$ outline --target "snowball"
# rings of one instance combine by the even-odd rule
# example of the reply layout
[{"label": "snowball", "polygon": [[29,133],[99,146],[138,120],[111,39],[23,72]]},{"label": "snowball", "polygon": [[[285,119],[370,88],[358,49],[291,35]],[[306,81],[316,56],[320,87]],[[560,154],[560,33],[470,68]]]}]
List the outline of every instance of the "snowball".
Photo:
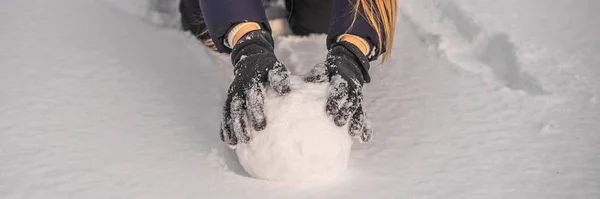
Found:
[{"label": "snowball", "polygon": [[348,132],[348,127],[337,127],[330,118],[326,115],[325,108],[328,84],[304,83],[299,77],[291,76],[291,92],[285,96],[280,96],[271,90],[267,92],[267,99],[265,103],[265,112],[267,120],[267,127],[263,130],[258,132],[249,128],[251,139],[248,144],[240,144],[235,149],[240,163],[251,176],[262,179],[285,181],[312,181],[332,178],[340,174],[346,169],[350,155],[352,140]]}]

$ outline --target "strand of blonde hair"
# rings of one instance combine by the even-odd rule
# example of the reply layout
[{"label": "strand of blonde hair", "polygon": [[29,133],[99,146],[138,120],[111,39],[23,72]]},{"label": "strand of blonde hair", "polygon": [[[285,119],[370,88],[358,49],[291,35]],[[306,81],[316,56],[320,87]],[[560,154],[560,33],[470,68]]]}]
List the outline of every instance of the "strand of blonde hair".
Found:
[{"label": "strand of blonde hair", "polygon": [[385,53],[383,54],[382,63],[386,61],[391,55],[394,37],[396,21],[397,4],[397,0],[355,0],[356,2],[354,5],[354,19],[351,28],[360,13],[363,16],[375,30],[378,36],[378,47],[383,47],[383,38],[385,38]]}]

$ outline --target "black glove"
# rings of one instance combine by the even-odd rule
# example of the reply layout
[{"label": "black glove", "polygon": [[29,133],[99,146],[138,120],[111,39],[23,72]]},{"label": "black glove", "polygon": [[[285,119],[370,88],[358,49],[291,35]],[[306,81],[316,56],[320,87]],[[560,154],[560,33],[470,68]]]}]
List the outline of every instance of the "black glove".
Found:
[{"label": "black glove", "polygon": [[362,87],[364,83],[370,83],[370,78],[368,71],[370,67],[369,61],[359,48],[348,42],[343,41],[334,44],[328,54],[325,62],[317,65],[311,71],[305,79],[308,82],[321,83],[329,80],[330,86],[326,107],[326,111],[331,117],[337,126],[345,126],[349,121],[349,132],[351,136],[358,137],[361,142],[369,142],[372,138],[372,129],[367,117],[362,106],[363,97],[362,92]]},{"label": "black glove", "polygon": [[282,63],[277,60],[273,51],[273,40],[269,32],[262,30],[257,30],[248,33],[241,38],[232,50],[231,57],[234,68],[234,79],[228,90],[228,95],[224,106],[223,113],[220,136],[222,141],[231,146],[235,146],[239,143],[247,143],[250,138],[247,131],[246,126],[250,125],[257,131],[263,130],[266,126],[267,122],[264,112],[264,102],[267,83],[278,93],[282,95],[290,93],[289,78],[290,73]]}]

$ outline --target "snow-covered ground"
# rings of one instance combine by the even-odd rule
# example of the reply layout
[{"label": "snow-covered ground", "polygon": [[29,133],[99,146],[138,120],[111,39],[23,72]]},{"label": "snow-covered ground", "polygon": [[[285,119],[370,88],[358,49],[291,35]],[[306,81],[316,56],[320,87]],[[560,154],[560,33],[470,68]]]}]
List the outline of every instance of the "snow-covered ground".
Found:
[{"label": "snow-covered ground", "polygon": [[[399,19],[393,57],[387,64],[373,66],[373,82],[366,87],[366,107],[377,133],[373,144],[353,151],[349,169],[343,177],[332,181],[301,183],[263,181],[247,177],[236,162],[232,152],[218,140],[220,109],[231,72],[227,57],[208,52],[190,36],[176,29],[168,7],[163,15],[148,10],[148,0],[68,0],[56,1],[34,0],[1,0],[0,5],[0,199],[35,198],[600,198],[600,27],[597,20],[600,3],[595,0],[399,0]],[[277,37],[276,52],[282,61],[296,73],[301,74],[312,65],[324,59],[324,35],[307,37]]]}]

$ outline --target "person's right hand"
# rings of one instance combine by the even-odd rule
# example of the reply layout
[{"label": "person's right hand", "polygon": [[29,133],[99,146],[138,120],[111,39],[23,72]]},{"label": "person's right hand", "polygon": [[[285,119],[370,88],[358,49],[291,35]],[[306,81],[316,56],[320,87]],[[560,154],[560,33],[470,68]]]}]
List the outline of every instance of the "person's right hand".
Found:
[{"label": "person's right hand", "polygon": [[240,143],[246,143],[251,139],[246,128],[250,126],[257,131],[263,130],[267,124],[266,118],[264,112],[264,103],[266,90],[266,86],[270,86],[279,94],[284,95],[290,92],[289,79],[290,73],[284,65],[277,60],[273,51],[273,39],[269,32],[262,30],[256,30],[248,33],[241,38],[234,47],[231,54],[232,62],[234,66],[234,79],[229,88],[227,98],[223,110],[223,114],[221,126],[220,137],[222,141],[232,147]]}]

